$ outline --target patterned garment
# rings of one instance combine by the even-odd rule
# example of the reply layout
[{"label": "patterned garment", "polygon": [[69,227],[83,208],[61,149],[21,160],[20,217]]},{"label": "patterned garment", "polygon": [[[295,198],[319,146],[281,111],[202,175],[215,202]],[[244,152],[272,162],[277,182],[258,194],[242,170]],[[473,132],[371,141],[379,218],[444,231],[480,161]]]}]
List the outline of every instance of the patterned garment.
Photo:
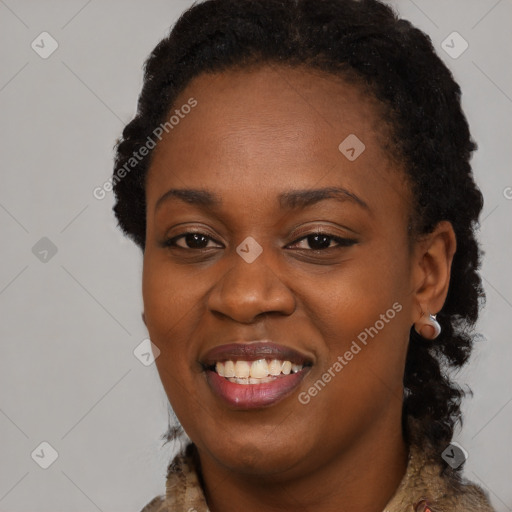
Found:
[{"label": "patterned garment", "polygon": [[[426,457],[425,452],[411,445],[407,470],[397,490],[383,512],[495,512],[491,506],[484,491],[477,485],[464,481],[450,468],[441,473],[441,465]],[[158,496],[144,507],[141,512],[209,512],[197,474],[190,443],[186,450],[175,457],[167,469],[166,496]]]}]

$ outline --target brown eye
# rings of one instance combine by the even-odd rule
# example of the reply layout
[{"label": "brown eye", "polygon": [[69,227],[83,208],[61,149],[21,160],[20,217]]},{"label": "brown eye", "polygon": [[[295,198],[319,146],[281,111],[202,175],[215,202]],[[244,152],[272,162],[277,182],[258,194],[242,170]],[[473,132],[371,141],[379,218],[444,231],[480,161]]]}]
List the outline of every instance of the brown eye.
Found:
[{"label": "brown eye", "polygon": [[316,234],[314,235],[310,235],[306,238],[311,249],[317,250],[320,249],[325,249],[330,247],[333,238],[327,235],[321,234]]},{"label": "brown eye", "polygon": [[184,249],[204,249],[214,247],[220,247],[217,245],[213,245],[207,246],[211,242],[216,242],[208,236],[202,233],[192,232],[188,232],[190,233],[185,233],[166,240],[163,242],[164,247],[178,247]]},{"label": "brown eye", "polygon": [[[343,247],[347,247],[355,244],[358,240],[343,238],[326,233],[312,233],[294,242],[291,246],[296,246],[297,249],[306,249],[319,251],[320,250],[333,249]],[[297,246],[302,243],[302,247]],[[334,245],[332,245],[334,241]]]}]

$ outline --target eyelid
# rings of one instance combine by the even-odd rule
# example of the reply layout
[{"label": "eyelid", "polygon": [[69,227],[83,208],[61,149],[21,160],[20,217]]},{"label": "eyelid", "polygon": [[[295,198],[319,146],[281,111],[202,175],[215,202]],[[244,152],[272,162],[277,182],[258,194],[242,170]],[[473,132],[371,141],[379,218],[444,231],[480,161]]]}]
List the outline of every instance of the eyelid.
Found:
[{"label": "eyelid", "polygon": [[332,238],[343,239],[356,239],[360,236],[356,232],[348,228],[344,228],[351,233],[344,233],[336,232],[335,228],[330,226],[314,226],[306,226],[299,229],[294,234],[295,241],[302,239],[308,236],[317,235],[321,235],[328,236]]},{"label": "eyelid", "polygon": [[[313,234],[317,233],[332,236],[337,236],[342,237],[346,236],[351,237],[357,237],[361,235],[355,230],[341,224],[328,222],[328,223],[319,220],[317,221],[313,221],[306,224],[301,224],[294,229],[295,236],[298,236],[302,234]],[[334,233],[336,232],[340,233],[337,235]]]},{"label": "eyelid", "polygon": [[[296,244],[311,236],[319,235],[328,237],[335,241],[339,245],[336,247],[344,247],[355,244],[359,241],[353,237],[346,237],[341,235],[337,235],[327,230],[311,228],[300,233],[296,233],[297,238],[285,247]],[[208,248],[196,249],[182,247],[176,244],[176,241],[185,237],[190,234],[196,234],[201,235],[208,239],[209,241],[224,247],[224,245],[212,236],[205,230],[189,228],[185,231],[174,236],[166,236],[160,245],[165,248],[174,247],[197,251],[211,249],[212,247]],[[316,249],[301,249],[308,251],[319,251]],[[322,249],[323,252],[329,249]]]},{"label": "eyelid", "polygon": [[306,239],[310,236],[321,235],[330,238],[338,244],[337,247],[331,247],[323,249],[299,249],[297,250],[314,251],[316,252],[321,251],[326,251],[330,249],[335,249],[341,247],[347,247],[358,243],[358,239],[340,236],[324,231],[312,231],[301,236],[289,244],[287,247],[298,243]]},{"label": "eyelid", "polygon": [[[224,245],[205,231],[198,230],[194,230],[191,228],[179,234],[172,236],[167,236],[161,241],[160,245],[164,248],[176,247],[187,250],[193,250],[197,251],[201,250],[210,249],[213,247],[208,248],[198,249],[192,249],[179,246],[176,243],[176,241],[185,237],[190,234],[197,234],[202,235],[210,241],[223,247]],[[215,248],[220,248],[219,246]]]}]

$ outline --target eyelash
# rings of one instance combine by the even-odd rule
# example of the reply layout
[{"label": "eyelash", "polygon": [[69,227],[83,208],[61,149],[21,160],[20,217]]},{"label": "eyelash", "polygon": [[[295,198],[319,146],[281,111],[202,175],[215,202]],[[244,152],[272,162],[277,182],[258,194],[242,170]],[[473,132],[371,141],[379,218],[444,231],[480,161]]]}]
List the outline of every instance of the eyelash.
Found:
[{"label": "eyelash", "polygon": [[[319,249],[296,249],[301,250],[320,252],[323,252],[328,250],[344,248],[345,247],[349,247],[357,243],[357,239],[343,238],[326,232],[316,231],[317,232],[312,232],[302,236],[289,245],[294,245],[310,237],[317,236],[322,236],[331,239],[331,241],[335,241],[338,245],[334,247],[330,247]],[[161,245],[165,248],[177,248],[187,250],[194,250],[199,251],[208,249],[207,247],[203,248],[187,248],[175,245],[177,240],[184,238],[188,235],[201,235],[209,241],[218,242],[206,234],[201,232],[196,232],[187,232],[165,240]]]}]

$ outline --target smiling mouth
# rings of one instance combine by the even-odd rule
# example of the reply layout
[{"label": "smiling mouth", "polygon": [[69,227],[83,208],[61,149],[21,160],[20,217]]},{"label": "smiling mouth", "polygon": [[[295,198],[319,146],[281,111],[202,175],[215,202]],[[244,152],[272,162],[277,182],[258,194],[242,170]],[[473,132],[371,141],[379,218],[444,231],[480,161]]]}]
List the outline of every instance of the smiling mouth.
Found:
[{"label": "smiling mouth", "polygon": [[220,361],[208,368],[209,370],[214,371],[220,376],[233,383],[245,385],[256,385],[271,382],[283,376],[299,372],[307,365],[293,363],[289,360],[269,359],[259,359],[254,361],[238,360],[230,360]]},{"label": "smiling mouth", "polygon": [[240,409],[255,409],[269,407],[281,401],[295,391],[312,366],[313,360],[289,347],[282,346],[267,340],[253,342],[235,343],[219,346],[209,351],[201,361],[210,390],[226,404],[233,408]]}]

